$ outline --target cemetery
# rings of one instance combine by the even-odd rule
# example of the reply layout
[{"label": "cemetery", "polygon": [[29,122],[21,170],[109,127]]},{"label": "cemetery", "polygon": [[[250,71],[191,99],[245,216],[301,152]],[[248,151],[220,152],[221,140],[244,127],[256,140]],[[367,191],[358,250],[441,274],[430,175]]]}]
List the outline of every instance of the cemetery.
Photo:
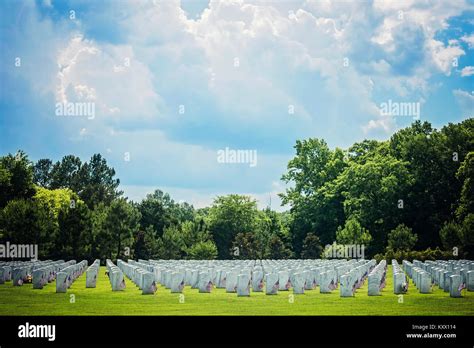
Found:
[{"label": "cemetery", "polygon": [[0,262],[0,315],[7,315],[361,315],[474,315],[474,261],[465,260],[409,261],[405,260],[400,264],[394,259],[389,266],[386,261],[346,259],[233,260],[115,260],[107,259],[103,267],[98,259],[89,265],[87,260],[57,260]]}]

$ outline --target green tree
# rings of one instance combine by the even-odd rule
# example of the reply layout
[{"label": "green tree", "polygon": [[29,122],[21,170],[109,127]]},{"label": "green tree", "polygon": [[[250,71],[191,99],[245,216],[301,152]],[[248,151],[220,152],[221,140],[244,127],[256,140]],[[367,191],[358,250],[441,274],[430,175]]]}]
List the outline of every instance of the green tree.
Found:
[{"label": "green tree", "polygon": [[157,235],[156,231],[154,231],[152,226],[148,226],[144,231],[140,230],[136,233],[135,240],[134,258],[139,259],[151,259],[158,258],[160,254],[160,250],[161,242]]},{"label": "green tree", "polygon": [[193,221],[194,217],[194,208],[187,203],[178,204],[171,198],[169,194],[157,189],[153,193],[146,196],[138,206],[142,216],[141,220],[141,224],[143,228],[150,226],[161,236],[166,228],[172,225],[178,225],[183,222],[189,221]]},{"label": "green tree", "polygon": [[292,257],[293,255],[292,251],[285,244],[282,240],[278,235],[273,235],[270,239],[268,243],[266,255],[267,258],[274,259],[288,259]]},{"label": "green tree", "polygon": [[107,161],[99,154],[94,154],[88,163],[86,162],[80,169],[78,174],[80,182],[80,196],[87,204],[91,208],[102,202],[109,205],[115,199],[121,196],[123,192],[118,190],[120,180],[115,178],[115,170],[107,165]]},{"label": "green tree", "polygon": [[46,188],[40,187],[36,187],[36,192],[33,198],[39,202],[47,207],[53,214],[56,220],[58,217],[60,212],[70,207],[74,207],[78,202],[84,203],[79,199],[78,195],[68,188],[51,190]]},{"label": "green tree", "polygon": [[[257,253],[259,258],[274,257],[269,255],[276,254],[273,250],[277,245],[273,245],[273,249],[270,248],[270,242],[275,238],[283,244],[282,249],[291,249],[290,236],[288,226],[283,223],[283,214],[275,212],[268,207],[261,211],[258,211],[257,218],[257,226],[255,230],[254,237],[255,238],[259,249]],[[277,252],[285,253],[281,250]],[[279,243],[274,240],[273,243]]]},{"label": "green tree", "polygon": [[50,173],[51,182],[50,187],[54,189],[61,188],[68,188],[79,194],[79,197],[92,209],[101,202],[104,202],[107,206],[115,199],[121,196],[122,192],[118,191],[119,179],[115,179],[115,170],[108,166],[106,160],[99,154],[94,154],[88,162],[83,163],[78,157],[71,155],[63,157],[61,161],[56,162],[53,166]]},{"label": "green tree", "polygon": [[57,240],[55,244],[55,250],[57,258],[72,259],[92,258],[91,245],[91,227],[90,212],[87,206],[82,200],[78,200],[74,205],[70,205],[65,208],[61,209],[58,215],[58,219],[59,231]]},{"label": "green tree", "polygon": [[446,222],[440,230],[440,238],[442,242],[443,247],[447,250],[451,250],[455,247],[459,249],[461,247],[462,231],[462,226],[452,220],[451,222]]},{"label": "green tree", "polygon": [[80,158],[72,155],[68,155],[63,157],[61,161],[56,162],[53,166],[51,170],[51,182],[50,187],[53,189],[68,188],[78,193],[82,190],[84,178],[80,176],[82,176],[83,171],[81,171],[82,166],[82,162]]},{"label": "green tree", "polygon": [[218,249],[218,253],[219,259],[227,259],[231,257],[230,251],[232,246],[232,242],[239,233],[255,232],[257,225],[257,216],[258,212],[257,208],[256,201],[247,196],[238,195],[234,195],[220,196],[215,199],[207,217],[209,229]]},{"label": "green tree", "polygon": [[51,258],[59,258],[68,259],[75,258],[90,257],[90,241],[87,239],[90,235],[90,216],[89,211],[82,200],[79,199],[78,195],[68,188],[52,190],[37,186],[33,199],[45,209],[50,217],[50,223],[54,225],[55,234],[51,234],[49,238],[52,244],[51,249]]},{"label": "green tree", "polygon": [[248,232],[246,233],[238,233],[235,238],[232,244],[232,247],[230,251],[233,257],[239,259],[262,259],[262,245],[256,237],[255,233]]},{"label": "green tree", "polygon": [[290,234],[294,252],[299,256],[301,252],[303,240],[307,234],[313,231],[318,231],[318,235],[325,244],[333,241],[336,228],[344,222],[343,196],[335,188],[333,181],[337,178],[347,165],[343,151],[337,148],[332,152],[324,140],[316,139],[298,140],[295,146],[296,156],[288,162],[287,172],[281,177],[286,184],[292,183],[285,193],[280,195],[283,204],[291,204],[292,223],[290,229]]},{"label": "green tree", "polygon": [[213,241],[205,223],[201,223],[202,219],[196,222],[194,221],[187,221],[183,222],[180,226],[181,230],[181,234],[185,248],[186,252],[188,252],[187,250],[197,243],[202,242]]},{"label": "green tree", "polygon": [[469,213],[464,219],[462,223],[461,238],[462,246],[462,250],[465,258],[472,259],[474,256],[474,213]]},{"label": "green tree", "polygon": [[460,165],[474,144],[474,120],[470,119],[456,125],[449,124],[440,131],[436,130],[427,122],[417,121],[410,126],[395,133],[390,140],[390,154],[405,163],[408,170],[413,180],[406,195],[403,223],[412,227],[414,232],[419,236],[418,247],[423,248],[440,246],[439,232],[445,221],[451,221],[454,217],[453,207],[458,202],[461,186],[461,182],[454,177]]},{"label": "green tree", "polygon": [[416,243],[418,238],[416,234],[413,233],[411,229],[403,224],[400,224],[388,234],[388,248],[394,251],[408,251],[412,250]]},{"label": "green tree", "polygon": [[170,225],[172,226],[166,227],[160,240],[160,258],[165,259],[180,259],[184,256],[185,252],[185,245],[182,234],[179,228],[174,225]]},{"label": "green tree", "polygon": [[188,258],[193,259],[201,260],[214,259],[217,257],[217,249],[216,244],[209,240],[207,241],[200,241],[191,246],[191,247],[188,251]]},{"label": "green tree", "polygon": [[460,196],[459,205],[456,211],[458,218],[463,219],[467,215],[474,212],[474,151],[469,152],[459,168],[458,173],[457,171],[456,176],[462,183],[462,187]]},{"label": "green tree", "polygon": [[51,178],[51,173],[53,165],[52,161],[49,159],[40,159],[35,163],[33,168],[34,180],[35,184],[45,188],[50,188],[52,177]]},{"label": "green tree", "polygon": [[323,250],[321,243],[318,236],[316,234],[312,233],[308,233],[305,238],[303,242],[303,249],[301,255],[302,258],[307,259],[316,259],[320,258]]},{"label": "green tree", "polygon": [[38,244],[38,250],[39,258],[46,258],[50,256],[55,247],[56,238],[58,231],[57,222],[52,212],[47,206],[36,200],[14,199],[8,202],[5,208],[1,211],[0,218],[0,230],[2,230],[3,240],[11,243],[20,244]]},{"label": "green tree", "polygon": [[140,228],[140,212],[124,198],[120,198],[113,201],[111,204],[105,220],[105,229],[107,230],[107,234],[112,237],[112,241],[113,259],[128,257],[125,252],[128,250],[132,251],[133,243],[133,236],[135,235],[135,231]]},{"label": "green tree", "polygon": [[107,218],[111,208],[103,203],[99,203],[91,213],[92,234],[91,251],[93,258],[98,258],[102,260],[108,259],[113,259],[113,254],[116,249],[114,245],[115,241],[113,235],[113,230],[107,227]]},{"label": "green tree", "polygon": [[368,230],[361,226],[358,220],[354,217],[350,217],[345,223],[344,228],[339,227],[336,233],[336,239],[338,244],[352,244],[367,245],[371,242],[372,238]]},{"label": "green tree", "polygon": [[23,151],[18,151],[16,155],[9,154],[6,156],[0,157],[0,209],[6,206],[8,202],[14,199],[30,199],[35,193],[33,181],[33,172],[32,165],[27,156]]},{"label": "green tree", "polygon": [[[366,226],[372,233],[373,241],[372,246],[373,252],[381,252],[385,249],[387,232],[403,222],[406,210],[412,208],[406,201],[412,179],[405,163],[389,155],[384,156],[380,151],[362,164],[351,162],[336,180],[336,190],[343,193],[344,201],[344,208],[346,216],[357,218],[361,225]],[[400,202],[405,205],[401,210]]]}]

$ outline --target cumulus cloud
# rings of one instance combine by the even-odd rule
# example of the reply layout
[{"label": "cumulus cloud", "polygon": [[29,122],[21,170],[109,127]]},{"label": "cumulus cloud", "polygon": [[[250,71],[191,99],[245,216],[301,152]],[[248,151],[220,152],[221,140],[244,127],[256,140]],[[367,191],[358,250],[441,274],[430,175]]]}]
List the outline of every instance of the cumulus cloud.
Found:
[{"label": "cumulus cloud", "polygon": [[467,43],[470,50],[474,48],[474,34],[469,34],[471,35],[465,35],[461,37],[461,40]]},{"label": "cumulus cloud", "polygon": [[[47,14],[54,10],[54,2],[44,1],[41,16],[35,2],[27,4],[21,29],[15,32],[16,49],[1,55],[26,57],[24,68],[17,72],[37,90],[51,95],[51,102],[94,101],[97,117],[87,124],[80,120],[53,120],[66,129],[70,140],[94,151],[107,152],[129,187],[171,187],[183,197],[196,190],[196,202],[208,202],[210,195],[229,191],[253,193],[262,200],[276,190],[271,183],[277,181],[291,155],[294,140],[309,137],[327,138],[331,145],[346,146],[365,137],[385,138],[399,127],[398,119],[380,114],[377,106],[381,101],[426,100],[434,88],[432,76],[452,76],[452,70],[459,71],[453,62],[465,58],[473,44],[472,34],[458,33],[446,40],[437,34],[449,28],[449,20],[474,7],[466,2],[396,1],[350,2],[316,1],[269,2],[265,0],[211,1],[198,17],[189,18],[178,0],[121,2],[120,10],[96,11],[89,16],[87,6],[81,7],[81,17],[75,22],[49,19]],[[226,146],[259,150],[259,166],[254,170],[236,166],[219,166],[215,160],[216,150]],[[456,89],[453,93],[464,111],[472,104],[472,94]],[[460,72],[463,77],[473,75],[473,66],[466,66]],[[124,152],[129,152],[132,159],[128,162],[123,159]],[[41,70],[27,61],[42,62]]]},{"label": "cumulus cloud", "polygon": [[442,42],[435,40],[430,40],[427,44],[431,54],[432,60],[434,64],[440,71],[449,76],[452,69],[458,65],[458,58],[466,53],[464,51],[463,49],[455,43],[454,45],[450,44],[446,47]]},{"label": "cumulus cloud", "polygon": [[155,119],[160,115],[163,102],[161,98],[154,88],[152,81],[153,75],[148,68],[136,58],[132,47],[128,45],[102,45],[90,40],[86,39],[81,35],[73,35],[65,47],[59,50],[57,60],[58,69],[57,78],[56,101],[62,103],[87,99],[96,102],[99,115],[106,120],[110,118],[115,119],[119,113],[122,121],[132,120],[137,121]]},{"label": "cumulus cloud", "polygon": [[461,71],[461,76],[464,77],[470,76],[474,75],[474,66],[465,66]]},{"label": "cumulus cloud", "polygon": [[[460,13],[468,7],[464,2],[427,4],[408,1],[404,2],[344,3],[303,1],[287,4],[262,1],[211,1],[198,19],[188,18],[179,1],[140,2],[137,6],[124,6],[128,15],[118,23],[126,35],[131,53],[115,52],[117,56],[134,55],[144,69],[133,72],[133,76],[142,76],[143,91],[149,91],[149,95],[141,96],[117,92],[114,103],[111,96],[103,108],[126,117],[138,107],[142,114],[149,115],[161,114],[164,118],[153,125],[167,130],[180,141],[192,142],[190,128],[200,129],[212,122],[221,129],[223,139],[233,139],[237,127],[247,131],[247,141],[258,145],[261,127],[267,127],[272,138],[290,142],[297,138],[321,130],[319,123],[325,122],[327,130],[337,127],[340,113],[351,112],[350,126],[364,131],[379,128],[388,134],[396,128],[395,120],[378,119],[373,107],[372,88],[391,90],[401,96],[419,93],[421,97],[426,96],[428,79],[438,71],[450,76],[454,60],[465,54],[455,39],[447,44],[433,38],[437,31],[447,28],[447,19]],[[299,75],[307,75],[320,97],[312,98],[300,95],[304,78],[294,78]],[[101,46],[103,65],[95,64],[103,70],[115,58]],[[187,109],[186,122],[180,122],[176,117],[176,111],[181,104]],[[121,65],[113,65],[114,72],[122,73],[127,70]],[[123,94],[127,94],[127,105],[119,105]],[[288,108],[296,111],[293,117],[288,117]],[[127,46],[115,46],[115,51],[123,51]],[[83,50],[89,43],[82,38]],[[90,69],[90,64],[84,66],[83,70]]]}]

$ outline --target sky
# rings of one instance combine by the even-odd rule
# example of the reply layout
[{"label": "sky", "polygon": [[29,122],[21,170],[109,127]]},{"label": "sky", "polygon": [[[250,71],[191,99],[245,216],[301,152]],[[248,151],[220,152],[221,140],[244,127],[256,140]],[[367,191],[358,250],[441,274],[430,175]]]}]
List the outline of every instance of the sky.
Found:
[{"label": "sky", "polygon": [[[324,138],[331,148],[345,148],[362,139],[386,139],[418,118],[438,127],[474,116],[474,1],[317,1],[175,0],[157,1],[5,0],[0,3],[0,155],[23,149],[33,161],[46,157],[56,161],[71,153],[86,161],[95,153],[101,153],[115,169],[125,195],[136,202],[157,188],[169,193],[177,201],[186,201],[197,207],[209,206],[216,196],[230,193],[247,194],[258,200],[259,206],[282,210],[277,194],[284,191],[285,185],[280,179],[292,157],[296,139]],[[388,104],[418,106],[407,113],[380,112]],[[226,151],[228,155],[222,162],[218,154]]]}]

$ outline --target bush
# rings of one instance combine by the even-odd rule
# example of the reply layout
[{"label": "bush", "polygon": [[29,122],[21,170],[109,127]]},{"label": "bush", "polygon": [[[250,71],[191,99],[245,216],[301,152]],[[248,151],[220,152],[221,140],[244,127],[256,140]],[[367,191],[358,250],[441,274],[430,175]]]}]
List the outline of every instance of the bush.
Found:
[{"label": "bush", "polygon": [[204,260],[215,259],[217,256],[217,248],[215,244],[211,241],[201,241],[191,246],[191,247],[188,251],[188,259]]},{"label": "bush", "polygon": [[462,227],[458,224],[454,222],[446,222],[441,229],[439,233],[440,237],[443,247],[447,250],[452,250],[453,247],[460,247],[461,245],[462,231]]},{"label": "bush", "polygon": [[401,250],[395,251],[389,248],[387,250],[385,254],[378,254],[373,257],[378,262],[384,259],[390,264],[393,259],[400,263],[404,260],[412,262],[414,260],[424,261],[429,260],[447,260],[456,258],[451,251],[443,251],[437,247],[436,249],[429,248],[425,250],[421,251],[413,251]]},{"label": "bush", "polygon": [[346,220],[344,227],[339,226],[336,232],[336,239],[338,244],[353,244],[368,245],[372,239],[372,237],[367,229],[365,229],[355,217],[351,217]]},{"label": "bush", "polygon": [[387,250],[390,249],[397,251],[399,250],[403,250],[407,251],[412,249],[415,245],[418,238],[418,236],[412,232],[412,229],[403,224],[400,224],[388,234],[388,243]]},{"label": "bush", "polygon": [[303,245],[303,249],[301,255],[303,259],[316,259],[320,258],[323,250],[319,237],[313,233],[308,233],[304,240]]}]

